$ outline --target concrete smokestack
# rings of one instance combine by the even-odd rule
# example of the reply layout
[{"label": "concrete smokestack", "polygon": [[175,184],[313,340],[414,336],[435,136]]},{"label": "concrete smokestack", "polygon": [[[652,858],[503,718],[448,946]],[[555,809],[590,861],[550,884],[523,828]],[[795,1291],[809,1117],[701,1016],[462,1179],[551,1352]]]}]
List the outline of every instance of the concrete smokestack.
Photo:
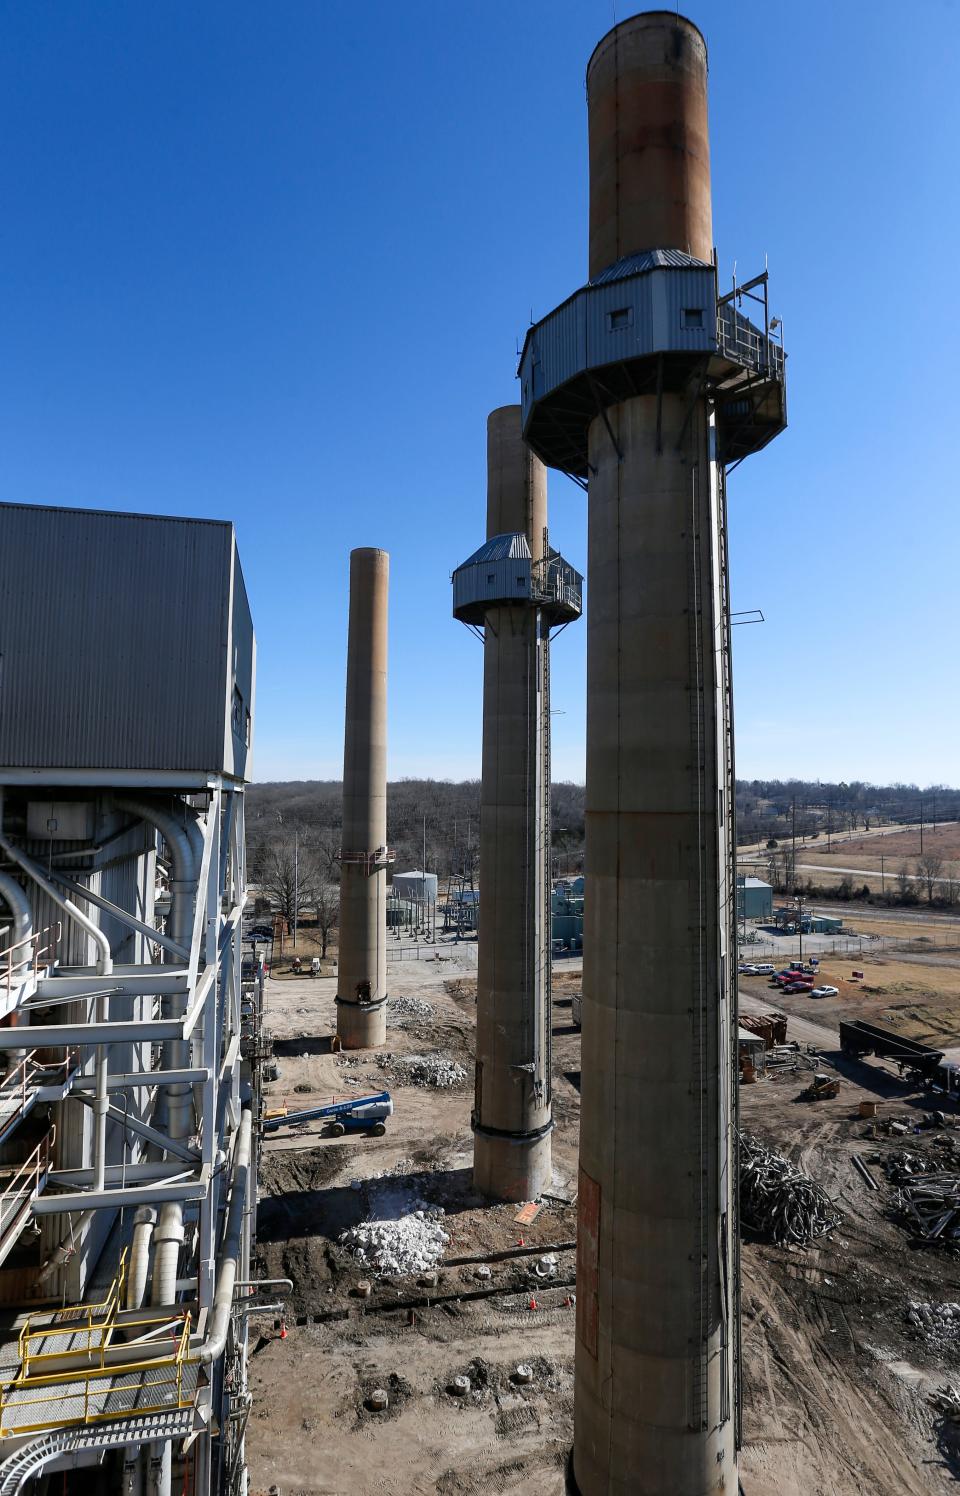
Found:
[{"label": "concrete smokestack", "polygon": [[[539,612],[525,603],[491,608],[485,629],[479,927],[474,1128],[474,1184],[484,1194],[507,1201],[534,1200],[551,1181],[550,1023],[548,1009],[550,947],[546,900],[547,869],[545,775],[547,771],[549,720],[539,711],[548,645],[541,637]],[[546,469],[522,441],[519,405],[492,411],[487,426],[488,474],[487,537],[516,533],[526,537],[533,560],[541,560],[546,519]]]},{"label": "concrete smokestack", "polygon": [[351,551],[343,790],[337,1013],[337,1036],[345,1050],[382,1046],[386,1035],[386,870],[390,857],[386,845],[386,687],[389,559],[387,552],[372,547]]},{"label": "concrete smokestack", "polygon": [[[728,855],[729,779],[718,634],[721,607],[716,549],[719,520],[708,401],[668,391],[625,400],[590,424],[586,858],[583,1027],[574,1465],[582,1496],[688,1496],[737,1490],[733,1410],[731,1049]],[[660,11],[623,22],[598,46],[588,71],[591,179],[591,271],[646,248],[681,249],[705,260],[710,256],[711,203],[706,127],[706,48],[695,26]]]},{"label": "concrete smokestack", "polygon": [[705,39],[693,24],[667,11],[640,14],[611,30],[596,47],[588,66],[590,201],[589,273],[592,279],[619,259],[642,250],[673,248],[709,263],[713,249],[710,162],[707,111],[707,57]]},{"label": "concrete smokestack", "polygon": [[[573,1474],[582,1496],[694,1496],[737,1491],[739,1308],[735,1118],[736,985],[734,783],[724,465],[760,449],[786,425],[783,349],[770,335],[766,272],[720,296],[712,260],[705,42],[695,25],[670,11],[635,16],[614,28],[594,51],[587,77],[590,142],[590,282],[528,331],[520,367],[525,439],[540,456],[589,486],[589,578],[585,917]],[[742,313],[762,307],[759,328]]]},{"label": "concrete smokestack", "polygon": [[454,615],[484,630],[484,683],[479,933],[474,1128],[474,1182],[479,1191],[506,1202],[535,1199],[551,1180],[550,799],[549,632],[552,623],[579,616],[581,579],[557,556],[545,553],[546,471],[522,440],[520,406],[496,409],[488,419],[487,544],[454,574]]}]

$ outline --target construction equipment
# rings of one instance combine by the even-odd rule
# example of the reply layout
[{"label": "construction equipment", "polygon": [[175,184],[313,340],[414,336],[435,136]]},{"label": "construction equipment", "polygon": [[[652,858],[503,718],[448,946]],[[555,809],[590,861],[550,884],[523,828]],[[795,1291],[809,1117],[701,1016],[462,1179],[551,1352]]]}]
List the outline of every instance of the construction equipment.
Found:
[{"label": "construction equipment", "polygon": [[377,1137],[386,1133],[385,1119],[393,1114],[393,1103],[389,1092],[384,1091],[367,1096],[295,1111],[283,1108],[266,1117],[263,1124],[263,1132],[272,1132],[283,1126],[329,1118],[328,1133],[333,1136],[341,1136],[347,1131],[366,1131]]},{"label": "construction equipment", "polygon": [[839,1093],[839,1079],[822,1072],[816,1072],[812,1082],[799,1095],[797,1099],[814,1101],[837,1097]]}]

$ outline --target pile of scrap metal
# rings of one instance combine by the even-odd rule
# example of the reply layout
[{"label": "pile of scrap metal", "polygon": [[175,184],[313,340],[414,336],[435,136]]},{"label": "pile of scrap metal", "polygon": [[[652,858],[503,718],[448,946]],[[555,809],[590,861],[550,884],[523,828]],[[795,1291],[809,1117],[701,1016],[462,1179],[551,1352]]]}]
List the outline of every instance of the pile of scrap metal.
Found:
[{"label": "pile of scrap metal", "polygon": [[739,1026],[763,1039],[765,1050],[769,1051],[776,1045],[781,1045],[786,1042],[787,1016],[774,1010],[759,1014],[741,1012],[737,1015]]},{"label": "pile of scrap metal", "polygon": [[831,1076],[823,1072],[816,1072],[813,1081],[798,1095],[797,1099],[813,1101],[837,1097],[839,1093],[839,1079],[835,1076]]},{"label": "pile of scrap metal", "polygon": [[832,1231],[842,1221],[842,1214],[822,1188],[787,1159],[768,1148],[750,1134],[739,1134],[741,1216],[743,1223],[756,1234],[778,1245],[803,1245]]},{"label": "pile of scrap metal", "polygon": [[[960,1237],[960,1175],[949,1173],[929,1173],[921,1172],[913,1177],[906,1175],[900,1170],[897,1177],[905,1179],[897,1192],[894,1208],[895,1217],[916,1237],[927,1242],[955,1243]],[[888,1167],[888,1177],[894,1177]]]}]

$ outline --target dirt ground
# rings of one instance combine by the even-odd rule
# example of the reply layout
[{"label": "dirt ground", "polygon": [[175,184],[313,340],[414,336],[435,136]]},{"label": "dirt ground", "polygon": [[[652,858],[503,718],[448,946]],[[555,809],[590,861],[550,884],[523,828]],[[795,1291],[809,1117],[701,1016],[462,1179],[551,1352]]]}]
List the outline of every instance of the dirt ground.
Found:
[{"label": "dirt ground", "polygon": [[[271,1320],[254,1323],[248,1448],[254,1493],[278,1484],[284,1496],[461,1495],[491,1491],[562,1496],[572,1431],[575,1181],[579,1123],[579,1035],[570,1022],[570,998],[580,985],[579,962],[556,975],[554,987],[554,1184],[534,1222],[521,1227],[515,1206],[487,1205],[472,1193],[470,1113],[475,992],[475,946],[440,947],[443,960],[395,963],[390,968],[391,994],[417,997],[435,1010],[388,1027],[387,1052],[440,1051],[463,1064],[469,1078],[446,1092],[399,1085],[370,1057],[332,1055],[335,982],[324,978],[268,982],[267,1009],[281,1067],[269,1104],[303,1105],[390,1086],[396,1109],[385,1137],[323,1138],[318,1124],[269,1136],[263,1160],[257,1248],[259,1274],[293,1278],[284,1340]],[[921,1117],[919,1105],[882,1066],[840,1060],[835,1019],[842,1005],[910,1001],[901,994],[845,993],[838,1006],[776,995],[776,1006],[793,1014],[798,1038],[841,1067],[841,1093],[834,1102],[797,1103],[807,1070],[742,1089],[743,1126],[800,1162],[839,1202],[846,1218],[830,1239],[797,1251],[748,1240],[743,1245],[744,1446],[740,1464],[744,1496],[911,1496],[954,1489],[926,1394],[950,1378],[955,1350],[925,1343],[904,1317],[908,1299],[956,1300],[959,1262],[949,1249],[918,1251],[889,1215],[892,1195],[886,1182],[873,1194],[851,1165],[853,1151],[870,1158],[905,1145],[901,1138],[866,1137],[857,1102],[869,1097],[891,1116]],[[374,1280],[370,1297],[357,1297],[363,1272],[337,1241],[400,1176],[424,1202],[442,1204],[451,1238],[435,1278]],[[541,1253],[556,1253],[556,1277],[543,1283],[534,1274]],[[388,1390],[387,1412],[368,1412],[365,1400],[375,1386]],[[908,1137],[915,1152],[934,1147],[933,1131]],[[514,1372],[521,1361],[533,1366],[533,1382],[521,1385]],[[466,1397],[449,1392],[454,1375],[470,1378]],[[761,980],[751,1004],[771,997]]]},{"label": "dirt ground", "polygon": [[[819,982],[839,988],[838,998],[812,999],[800,993],[787,998],[770,986],[767,978],[744,976],[740,979],[741,990],[787,1012],[810,1016],[815,1022],[828,1025],[836,1034],[839,1019],[857,1019],[894,1025],[905,1036],[940,1047],[960,1044],[960,952],[914,949],[868,956],[826,956],[821,958]],[[853,971],[863,971],[863,978],[853,978]]]}]

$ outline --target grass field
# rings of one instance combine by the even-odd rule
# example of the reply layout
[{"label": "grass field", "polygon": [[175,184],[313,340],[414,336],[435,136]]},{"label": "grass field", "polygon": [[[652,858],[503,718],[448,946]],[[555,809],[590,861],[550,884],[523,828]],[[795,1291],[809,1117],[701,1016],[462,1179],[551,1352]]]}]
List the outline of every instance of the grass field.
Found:
[{"label": "grass field", "polygon": [[[919,831],[912,829],[835,842],[828,853],[824,838],[797,846],[797,862],[826,866],[858,868],[880,873],[882,856],[887,876],[893,877],[902,864],[906,863],[910,872],[915,872],[915,862],[921,856]],[[945,860],[944,873],[960,870],[960,823],[950,822],[935,827],[925,827],[923,836],[924,854],[937,854]]]}]

